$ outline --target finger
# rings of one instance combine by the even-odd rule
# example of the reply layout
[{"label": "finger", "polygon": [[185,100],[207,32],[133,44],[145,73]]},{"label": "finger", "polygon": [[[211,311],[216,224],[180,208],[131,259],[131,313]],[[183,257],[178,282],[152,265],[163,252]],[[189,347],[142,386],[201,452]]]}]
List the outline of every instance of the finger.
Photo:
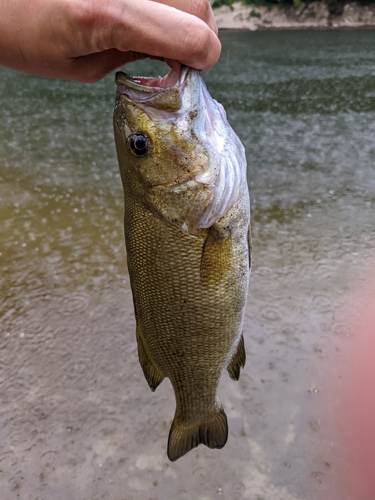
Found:
[{"label": "finger", "polygon": [[139,54],[132,52],[122,52],[115,49],[110,49],[105,51],[87,55],[76,58],[70,61],[69,66],[66,70],[66,73],[69,74],[69,78],[86,83],[92,83],[99,80],[115,69],[128,63],[144,58],[145,54]]},{"label": "finger", "polygon": [[199,18],[205,22],[212,30],[217,36],[218,30],[215,18],[210,4],[208,0],[152,0],[177,9],[193,15]]},{"label": "finger", "polygon": [[[114,70],[126,64],[150,57],[146,54],[134,52],[121,52],[115,49],[111,49],[103,52],[92,54],[85,56],[79,57],[71,61],[60,76],[64,78],[68,74],[70,79],[87,83],[93,83],[99,80]],[[179,72],[180,66],[178,62],[170,60],[165,60],[162,58],[155,57],[152,59],[157,59],[165,62],[171,68]]]},{"label": "finger", "polygon": [[117,3],[117,9],[112,9],[110,15],[115,17],[109,25],[116,26],[109,34],[108,42],[112,45],[105,48],[114,48],[123,52],[132,51],[149,54],[153,56],[176,60],[188,66],[202,70],[206,70],[213,66],[219,58],[221,50],[221,45],[217,37],[204,21],[192,15],[163,4],[147,0],[128,0]]}]

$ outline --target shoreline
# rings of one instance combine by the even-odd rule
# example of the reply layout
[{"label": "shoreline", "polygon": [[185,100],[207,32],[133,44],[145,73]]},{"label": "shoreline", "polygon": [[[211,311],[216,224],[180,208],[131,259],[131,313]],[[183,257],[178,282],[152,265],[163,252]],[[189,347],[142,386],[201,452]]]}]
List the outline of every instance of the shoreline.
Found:
[{"label": "shoreline", "polygon": [[365,6],[354,3],[328,5],[324,2],[316,1],[302,4],[299,8],[291,6],[263,6],[247,5],[237,2],[230,6],[222,6],[213,10],[219,30],[247,30],[251,31],[264,30],[295,30],[312,29],[316,30],[329,29],[375,29],[375,4]]}]

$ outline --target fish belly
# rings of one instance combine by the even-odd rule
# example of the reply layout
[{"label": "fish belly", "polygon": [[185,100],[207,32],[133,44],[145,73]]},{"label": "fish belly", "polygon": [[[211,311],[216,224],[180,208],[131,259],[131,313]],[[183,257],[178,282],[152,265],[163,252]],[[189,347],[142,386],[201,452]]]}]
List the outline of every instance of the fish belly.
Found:
[{"label": "fish belly", "polygon": [[[173,386],[176,399],[176,413],[170,436],[169,456],[173,461],[201,442],[208,446],[220,448],[225,444],[227,431],[226,417],[216,394],[221,373],[235,356],[241,343],[243,311],[247,294],[249,274],[249,252],[247,236],[249,223],[246,196],[234,205],[227,215],[211,228],[195,234],[186,234],[178,227],[155,215],[142,205],[128,198],[125,203],[125,235],[128,263],[134,302],[137,325],[137,338],[140,362],[149,385],[153,391],[164,377],[169,377]],[[215,424],[222,438],[211,441],[206,435],[210,429],[196,431],[195,435],[184,437],[181,427],[192,428],[211,419],[218,420],[211,425],[211,435]],[[173,449],[171,442],[174,427],[177,441]],[[244,365],[244,349],[242,340],[242,353]]]}]

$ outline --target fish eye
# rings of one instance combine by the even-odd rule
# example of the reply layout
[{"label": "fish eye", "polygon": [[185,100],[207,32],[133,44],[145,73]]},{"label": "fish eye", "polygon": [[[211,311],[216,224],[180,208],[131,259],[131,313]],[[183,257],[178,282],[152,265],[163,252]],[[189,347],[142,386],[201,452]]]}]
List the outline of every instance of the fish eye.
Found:
[{"label": "fish eye", "polygon": [[145,156],[149,151],[150,147],[150,143],[148,138],[147,135],[141,132],[137,132],[132,134],[131,134],[128,139],[129,146],[132,153],[137,156]]}]

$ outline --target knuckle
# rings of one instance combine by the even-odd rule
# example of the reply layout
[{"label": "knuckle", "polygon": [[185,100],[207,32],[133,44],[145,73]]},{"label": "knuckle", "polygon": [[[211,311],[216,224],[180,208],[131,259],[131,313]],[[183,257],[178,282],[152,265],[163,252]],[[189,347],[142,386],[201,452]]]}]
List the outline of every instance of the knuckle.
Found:
[{"label": "knuckle", "polygon": [[209,53],[211,45],[211,37],[208,29],[197,29],[193,30],[190,30],[185,41],[186,47],[190,54],[192,61],[199,60],[201,61],[206,59]]},{"label": "knuckle", "polygon": [[104,50],[107,48],[108,32],[108,27],[106,6],[106,2],[95,0],[78,0],[71,3],[71,25],[75,31],[75,44],[80,47],[83,51],[92,52]]},{"label": "knuckle", "polygon": [[193,14],[206,22],[209,18],[211,8],[209,3],[208,0],[191,0],[191,2],[192,14]]},{"label": "knuckle", "polygon": [[86,27],[92,24],[94,21],[97,10],[95,1],[91,2],[87,0],[81,0],[76,2],[70,2],[70,9],[71,19],[75,26],[82,27]]}]

